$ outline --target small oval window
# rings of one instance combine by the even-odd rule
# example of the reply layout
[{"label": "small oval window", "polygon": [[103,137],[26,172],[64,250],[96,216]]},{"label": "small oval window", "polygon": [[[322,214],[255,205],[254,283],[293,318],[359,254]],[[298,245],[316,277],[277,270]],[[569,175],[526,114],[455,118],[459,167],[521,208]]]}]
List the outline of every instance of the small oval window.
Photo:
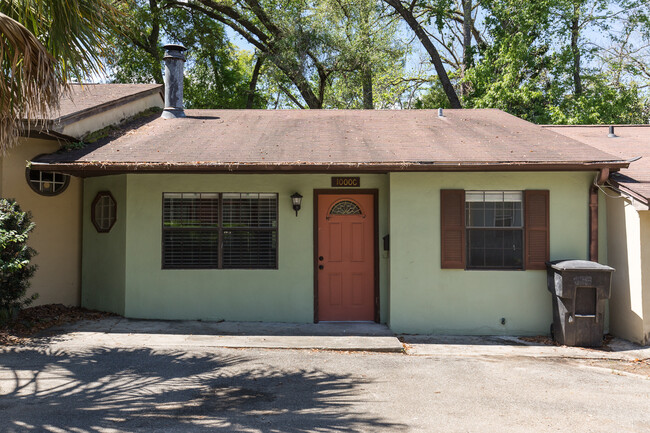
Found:
[{"label": "small oval window", "polygon": [[70,180],[70,176],[65,174],[52,172],[46,172],[39,170],[28,168],[26,170],[26,179],[32,190],[41,195],[48,196],[53,196],[61,193],[68,187]]},{"label": "small oval window", "polygon": [[348,200],[343,200],[336,203],[331,209],[329,213],[331,215],[358,215],[362,214],[361,210],[357,204],[352,201]]},{"label": "small oval window", "polygon": [[107,191],[103,191],[98,193],[92,203],[91,214],[91,220],[98,233],[108,233],[116,222],[116,201],[110,192]]}]

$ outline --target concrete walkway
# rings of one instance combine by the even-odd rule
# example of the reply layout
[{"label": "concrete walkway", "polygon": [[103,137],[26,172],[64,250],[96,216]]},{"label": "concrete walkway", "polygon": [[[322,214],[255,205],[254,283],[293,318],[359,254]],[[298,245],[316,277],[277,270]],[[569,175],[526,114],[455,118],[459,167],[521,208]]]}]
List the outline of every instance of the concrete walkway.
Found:
[{"label": "concrete walkway", "polygon": [[499,356],[545,358],[619,360],[628,361],[650,359],[650,347],[643,347],[615,337],[605,348],[588,348],[561,346],[526,341],[518,337],[508,336],[441,336],[419,335],[404,335],[400,338],[405,344],[406,353],[410,355],[445,357],[453,356],[458,357],[470,357]]},{"label": "concrete walkway", "polygon": [[84,346],[135,347],[157,348],[162,347],[196,347],[291,349],[388,352],[403,352],[404,346],[385,325],[361,322],[336,322],[313,324],[270,323],[252,322],[155,321],[126,319],[118,317],[92,321],[83,321],[68,325],[51,329],[42,334],[37,342],[46,343],[54,348],[63,348]]},{"label": "concrete walkway", "polygon": [[394,335],[390,329],[384,325],[373,323],[345,322],[325,322],[317,324],[302,324],[243,322],[163,321],[126,319],[119,317],[112,317],[94,321],[83,321],[47,330],[34,340],[35,344],[45,344],[54,349],[82,347],[152,348],[171,347],[200,348],[235,348],[298,349],[381,352],[404,352],[409,355],[437,357],[483,357],[487,356],[627,360],[650,359],[650,347],[642,347],[620,339],[613,339],[606,348],[593,349],[557,346],[525,341],[517,337],[503,336],[448,336]]}]

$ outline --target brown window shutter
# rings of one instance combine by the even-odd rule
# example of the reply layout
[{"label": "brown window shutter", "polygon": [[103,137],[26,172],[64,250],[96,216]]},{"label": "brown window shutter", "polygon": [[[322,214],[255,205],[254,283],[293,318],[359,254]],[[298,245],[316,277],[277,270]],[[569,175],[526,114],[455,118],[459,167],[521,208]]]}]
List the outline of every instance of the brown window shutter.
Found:
[{"label": "brown window shutter", "polygon": [[441,190],[440,202],[441,208],[441,268],[446,269],[465,269],[465,194],[464,190]]},{"label": "brown window shutter", "polygon": [[550,254],[549,205],[549,190],[527,190],[525,193],[525,201],[524,205],[525,215],[525,269],[530,270],[546,270],[545,262],[549,260]]}]

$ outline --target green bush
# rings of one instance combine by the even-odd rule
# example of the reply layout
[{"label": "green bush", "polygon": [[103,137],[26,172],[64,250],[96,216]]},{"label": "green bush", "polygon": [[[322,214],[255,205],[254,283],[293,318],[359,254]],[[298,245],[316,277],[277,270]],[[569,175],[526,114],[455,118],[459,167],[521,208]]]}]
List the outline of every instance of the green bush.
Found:
[{"label": "green bush", "polygon": [[23,212],[14,200],[0,199],[0,324],[8,322],[23,308],[29,305],[37,298],[37,294],[26,296],[26,292],[30,285],[29,281],[36,269],[35,265],[30,264],[32,257],[37,253],[27,245],[28,238],[35,225],[31,221],[31,213]]}]

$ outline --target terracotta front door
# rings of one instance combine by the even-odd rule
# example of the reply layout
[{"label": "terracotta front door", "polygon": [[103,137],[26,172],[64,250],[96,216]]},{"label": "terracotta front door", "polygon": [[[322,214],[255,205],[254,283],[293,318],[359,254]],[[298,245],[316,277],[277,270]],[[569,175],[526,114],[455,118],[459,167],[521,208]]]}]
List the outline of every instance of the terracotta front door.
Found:
[{"label": "terracotta front door", "polygon": [[375,321],[375,259],[374,194],[318,194],[317,225],[317,255],[316,260],[318,308],[318,321]]}]

